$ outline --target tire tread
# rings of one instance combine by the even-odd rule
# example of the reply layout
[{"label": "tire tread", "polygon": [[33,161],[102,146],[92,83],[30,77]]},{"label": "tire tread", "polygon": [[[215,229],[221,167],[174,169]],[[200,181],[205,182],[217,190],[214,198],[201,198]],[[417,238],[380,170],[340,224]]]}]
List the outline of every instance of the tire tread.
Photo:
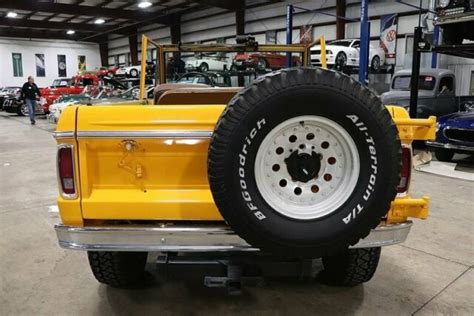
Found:
[{"label": "tire tread", "polygon": [[88,258],[90,266],[95,278],[101,283],[107,284],[116,287],[128,286],[137,283],[143,274],[147,256],[147,252],[108,252],[88,251]]},{"label": "tire tread", "polygon": [[[331,88],[336,87],[355,100],[367,100],[364,105],[372,114],[381,125],[387,127],[382,130],[384,141],[391,144],[391,160],[399,162],[398,168],[393,168],[391,176],[393,180],[390,186],[385,189],[384,204],[379,206],[380,211],[371,217],[365,225],[361,225],[351,234],[352,238],[331,242],[332,247],[319,251],[312,249],[287,249],[285,253],[279,255],[290,256],[299,256],[306,251],[321,256],[335,253],[355,244],[362,238],[366,237],[380,222],[380,218],[385,215],[390,208],[391,204],[397,193],[397,186],[400,180],[399,172],[401,165],[401,146],[397,128],[390,114],[382,104],[375,92],[362,85],[351,77],[337,71],[308,67],[299,67],[276,71],[260,77],[233,97],[221,115],[216,126],[210,143],[208,157],[208,175],[212,193],[216,204],[221,212],[226,209],[232,209],[232,202],[227,198],[225,182],[223,161],[233,134],[246,114],[266,99],[274,91],[290,90],[295,87],[316,84],[320,86]],[[224,212],[223,217],[230,223],[239,221],[237,212]],[[235,232],[241,236],[243,232],[240,228],[231,225]],[[254,232],[257,236],[260,232]]]}]

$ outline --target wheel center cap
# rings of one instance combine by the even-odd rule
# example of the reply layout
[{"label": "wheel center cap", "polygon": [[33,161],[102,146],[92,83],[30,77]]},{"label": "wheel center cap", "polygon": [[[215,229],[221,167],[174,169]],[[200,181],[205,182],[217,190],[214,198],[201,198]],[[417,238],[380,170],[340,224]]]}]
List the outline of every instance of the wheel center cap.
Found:
[{"label": "wheel center cap", "polygon": [[286,162],[288,172],[294,181],[307,182],[315,178],[317,178],[321,167],[321,155],[314,152],[311,153],[311,155],[307,153],[301,153],[301,155],[298,151],[294,151],[289,157],[285,159],[285,164]]}]

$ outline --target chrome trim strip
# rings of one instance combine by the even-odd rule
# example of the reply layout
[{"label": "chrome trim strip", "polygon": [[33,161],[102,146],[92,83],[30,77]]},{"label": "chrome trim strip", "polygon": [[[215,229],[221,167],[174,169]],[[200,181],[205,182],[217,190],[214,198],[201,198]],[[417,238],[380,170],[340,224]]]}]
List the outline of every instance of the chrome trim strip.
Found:
[{"label": "chrome trim strip", "polygon": [[53,132],[53,137],[56,139],[73,138],[74,138],[75,134],[74,131],[57,131]]},{"label": "chrome trim strip", "polygon": [[430,141],[428,141],[427,140],[426,145],[433,147],[434,147],[457,150],[474,152],[474,147],[469,146],[459,145],[448,143],[442,143]]},{"label": "chrome trim strip", "polygon": [[213,135],[213,131],[200,130],[192,131],[194,130],[153,130],[147,131],[143,131],[77,131],[77,138],[209,138]]},{"label": "chrome trim strip", "polygon": [[[61,144],[57,146],[56,163],[57,177],[58,185],[61,196],[65,199],[71,200],[72,199],[76,199],[78,196],[77,192],[78,188],[76,179],[75,160],[75,156],[74,145],[70,144]],[[59,166],[59,150],[63,148],[71,148],[72,154],[73,173],[74,179],[74,185],[75,193],[73,194],[64,193],[60,177]]]},{"label": "chrome trim strip", "polygon": [[[61,248],[90,251],[130,251],[165,252],[169,251],[178,252],[215,252],[246,251],[260,251],[256,248],[253,248],[231,230],[227,225],[216,225],[174,226],[120,226],[98,227],[74,227],[57,224],[55,229]],[[411,221],[401,223],[384,225],[380,225],[376,228],[365,238],[350,248],[358,248],[379,247],[397,244],[405,241],[412,225]]]}]

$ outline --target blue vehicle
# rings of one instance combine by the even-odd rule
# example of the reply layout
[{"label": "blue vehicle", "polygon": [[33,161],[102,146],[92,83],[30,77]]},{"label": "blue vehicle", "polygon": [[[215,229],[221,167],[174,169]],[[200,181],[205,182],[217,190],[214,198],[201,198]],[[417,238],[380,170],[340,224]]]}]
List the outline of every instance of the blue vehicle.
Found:
[{"label": "blue vehicle", "polygon": [[437,125],[436,140],[434,141],[427,142],[427,145],[435,148],[435,156],[438,160],[447,162],[451,161],[456,152],[463,153],[474,154],[474,107],[468,107],[468,111],[464,112],[458,112],[443,116],[439,118]]}]

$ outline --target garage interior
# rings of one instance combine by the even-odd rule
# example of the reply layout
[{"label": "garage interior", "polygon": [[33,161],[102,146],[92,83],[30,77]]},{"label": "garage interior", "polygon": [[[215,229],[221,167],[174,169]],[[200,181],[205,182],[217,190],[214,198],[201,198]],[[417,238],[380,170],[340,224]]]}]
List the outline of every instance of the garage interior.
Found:
[{"label": "garage interior", "polygon": [[[111,1],[107,0],[5,0],[0,3],[0,58],[2,65],[0,76],[0,177],[0,315],[48,314],[125,315],[146,313],[181,314],[363,314],[472,315],[474,311],[474,260],[473,231],[474,157],[474,34],[454,35],[449,27],[458,23],[474,24],[474,1],[410,0],[332,0],[320,1],[240,0],[236,1],[192,0]],[[233,267],[243,263],[241,257],[226,257],[214,252],[179,257],[175,251],[149,252],[142,282],[133,286],[119,287],[98,283],[90,269],[86,252],[61,248],[54,226],[64,218],[57,198],[66,191],[58,177],[58,145],[64,137],[65,125],[85,117],[68,115],[73,108],[107,108],[103,113],[113,112],[113,103],[138,108],[147,104],[169,106],[179,104],[160,95],[168,84],[183,84],[184,90],[200,86],[234,94],[258,78],[285,68],[302,66],[328,68],[338,76],[351,77],[351,82],[372,91],[380,104],[405,107],[408,116],[426,125],[430,116],[436,116],[439,124],[430,126],[434,137],[415,140],[409,160],[413,167],[408,178],[409,196],[429,202],[429,216],[415,215],[406,241],[383,247],[376,272],[371,281],[351,287],[328,285],[320,277],[324,267],[321,260],[296,260],[292,258],[266,260],[247,278],[233,275]],[[92,172],[82,182],[97,180],[112,167],[103,165],[120,145],[92,157],[74,173]],[[30,116],[23,90],[30,75],[39,89],[34,115]],[[465,20],[443,24],[446,11],[462,15]],[[108,121],[109,127],[128,120],[122,117],[91,117]],[[238,102],[228,97],[226,102],[203,100],[200,105]],[[82,149],[108,145],[101,145],[73,143]],[[144,115],[128,118],[130,125],[137,124],[136,118],[149,119]],[[98,166],[94,177],[94,158]],[[295,47],[291,54],[285,47]],[[94,217],[89,223],[100,223]]]}]

